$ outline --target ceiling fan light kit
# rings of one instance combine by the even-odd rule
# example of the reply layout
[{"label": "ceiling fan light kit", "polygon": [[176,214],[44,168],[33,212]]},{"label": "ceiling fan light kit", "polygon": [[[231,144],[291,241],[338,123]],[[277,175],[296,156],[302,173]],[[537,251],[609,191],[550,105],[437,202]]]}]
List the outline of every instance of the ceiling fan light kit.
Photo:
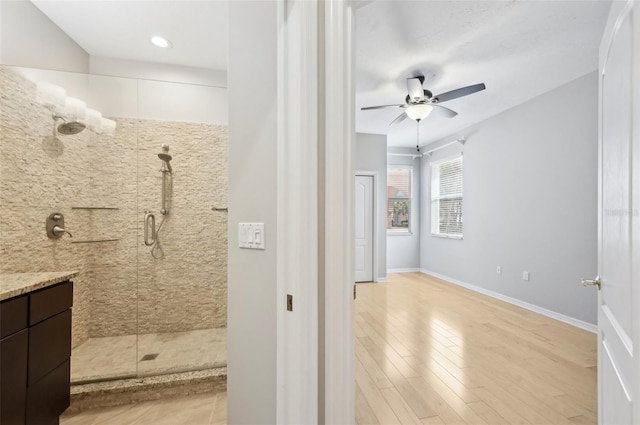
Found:
[{"label": "ceiling fan light kit", "polygon": [[422,120],[428,116],[433,111],[433,107],[427,104],[412,104],[407,107],[405,111],[408,117],[416,121]]}]

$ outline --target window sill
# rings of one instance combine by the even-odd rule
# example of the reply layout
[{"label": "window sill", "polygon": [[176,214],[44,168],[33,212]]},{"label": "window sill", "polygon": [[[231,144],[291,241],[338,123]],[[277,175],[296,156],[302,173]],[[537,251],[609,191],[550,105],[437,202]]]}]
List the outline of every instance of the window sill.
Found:
[{"label": "window sill", "polygon": [[387,230],[387,236],[412,236],[412,232],[407,230],[408,231],[401,231]]},{"label": "window sill", "polygon": [[431,236],[434,237],[446,239],[463,240],[463,236],[461,235],[457,235],[439,234],[431,233]]}]

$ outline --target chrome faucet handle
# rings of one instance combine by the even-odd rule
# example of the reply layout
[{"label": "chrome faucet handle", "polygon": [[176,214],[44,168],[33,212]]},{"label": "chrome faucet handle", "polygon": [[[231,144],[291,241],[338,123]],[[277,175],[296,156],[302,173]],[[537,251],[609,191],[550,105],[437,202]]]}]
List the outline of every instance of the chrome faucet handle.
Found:
[{"label": "chrome faucet handle", "polygon": [[66,233],[71,237],[73,237],[72,234],[63,228],[59,226],[55,225],[54,227],[53,225],[52,231],[53,235],[59,237]]}]

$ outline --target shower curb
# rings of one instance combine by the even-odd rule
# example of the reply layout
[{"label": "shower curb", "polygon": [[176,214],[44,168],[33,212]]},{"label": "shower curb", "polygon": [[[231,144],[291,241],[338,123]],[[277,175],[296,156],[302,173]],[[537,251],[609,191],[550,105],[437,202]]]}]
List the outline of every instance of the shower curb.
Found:
[{"label": "shower curb", "polygon": [[73,414],[88,410],[109,407],[119,406],[147,401],[207,393],[213,393],[226,391],[226,367],[199,371],[186,372],[138,378],[125,379],[75,385],[71,385],[71,404],[64,414]]}]

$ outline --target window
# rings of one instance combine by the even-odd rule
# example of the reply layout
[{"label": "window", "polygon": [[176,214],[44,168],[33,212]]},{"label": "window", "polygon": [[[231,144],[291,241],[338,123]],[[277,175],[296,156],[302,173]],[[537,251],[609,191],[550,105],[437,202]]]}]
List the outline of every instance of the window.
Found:
[{"label": "window", "polygon": [[387,228],[389,233],[410,233],[410,228],[411,195],[412,177],[412,169],[409,167],[394,167],[387,170]]},{"label": "window", "polygon": [[431,232],[433,236],[462,239],[463,233],[463,158],[460,156],[453,159],[447,160],[432,164],[431,187]]}]

